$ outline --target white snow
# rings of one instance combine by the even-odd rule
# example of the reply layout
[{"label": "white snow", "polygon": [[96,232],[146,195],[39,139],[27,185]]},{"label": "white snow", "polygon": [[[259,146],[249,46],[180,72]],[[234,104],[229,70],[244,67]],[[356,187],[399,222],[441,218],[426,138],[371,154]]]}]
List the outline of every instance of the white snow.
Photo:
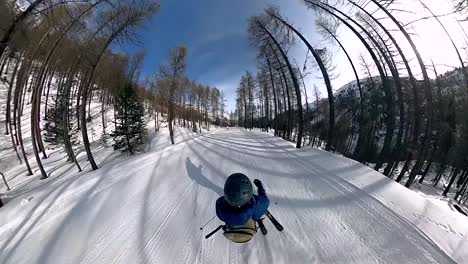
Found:
[{"label": "white snow", "polygon": [[[177,128],[175,145],[170,146],[167,129],[163,128],[152,141],[150,152],[132,157],[121,157],[108,161],[97,171],[58,177],[16,196],[0,210],[0,263],[28,264],[37,263],[246,263],[455,263],[468,263],[468,219],[445,206],[440,206],[359,163],[324,151],[313,149],[296,150],[290,143],[261,132],[218,128],[202,134],[194,134],[187,129]],[[247,244],[235,244],[228,241],[219,233],[206,241],[203,236],[222,223],[216,219],[200,232],[200,227],[213,217],[215,200],[221,195],[224,182],[228,175],[234,172],[243,172],[252,179],[259,178],[263,181],[272,202],[270,210],[286,228],[280,233],[267,221],[268,236],[259,233]]]},{"label": "white snow", "polygon": [[[177,127],[175,145],[170,144],[167,127],[163,121],[160,131],[154,132],[154,120],[148,120],[151,141],[145,148],[149,152],[131,157],[112,151],[112,147],[102,146],[101,135],[100,102],[91,102],[92,123],[88,125],[93,153],[101,169],[91,172],[82,147],[76,149],[78,159],[85,172],[78,174],[73,164],[65,162],[65,155],[60,148],[48,149],[49,158],[43,161],[50,178],[40,182],[37,166],[33,158],[30,138],[30,107],[26,105],[22,123],[26,149],[35,176],[25,176],[25,166],[19,164],[12,149],[10,137],[4,134],[6,86],[0,82],[0,169],[5,174],[12,189],[9,193],[1,182],[2,200],[8,202],[0,211],[0,263],[28,264],[35,263],[244,263],[451,263],[468,263],[468,218],[460,214],[447,205],[448,200],[436,199],[432,196],[409,190],[367,167],[344,157],[315,149],[296,150],[293,144],[258,130],[251,132],[240,129],[212,128],[199,134]],[[215,215],[214,202],[223,193],[222,189],[226,177],[233,172],[243,172],[251,177],[263,180],[272,201],[270,210],[286,227],[281,234],[267,221],[268,236],[259,234],[248,244],[240,245],[229,242],[219,233],[206,241],[203,236],[222,223],[215,219],[200,232],[200,228]],[[112,129],[112,109],[107,110],[108,134]]]},{"label": "white snow", "polygon": [[[52,147],[44,141],[48,158],[42,160],[45,169],[48,173],[50,179],[43,181],[39,181],[40,173],[35,161],[31,141],[31,104],[25,104],[24,111],[21,123],[25,148],[29,162],[34,173],[34,176],[26,176],[27,172],[25,164],[20,164],[13,149],[10,135],[5,135],[5,117],[7,94],[7,86],[5,82],[0,81],[0,172],[4,172],[12,191],[1,196],[3,200],[8,201],[20,193],[26,192],[48,181],[53,180],[57,177],[62,177],[66,175],[74,175],[78,171],[74,164],[70,162],[66,162],[66,156],[63,148]],[[101,103],[97,102],[91,102],[91,108],[92,122],[88,124],[88,130],[93,152],[96,156],[97,161],[101,163],[109,161],[121,155],[117,152],[113,152],[111,147],[106,148],[101,145],[102,123],[100,117]],[[83,146],[75,147],[75,154],[83,169],[87,169],[89,165],[86,161],[87,159]],[[113,115],[112,109],[108,109],[106,112],[108,123],[107,134],[113,129],[113,124],[110,119]],[[56,93],[55,84],[54,82],[49,99],[49,108],[53,107]],[[44,114],[45,97],[42,97],[41,113],[43,118]],[[43,127],[46,121],[41,118],[41,127]],[[6,190],[2,183],[0,186],[0,191]],[[26,101],[29,100],[30,93],[27,92]],[[79,132],[78,137],[81,143],[81,132]],[[23,157],[18,146],[22,161]],[[111,140],[107,142],[111,145]]]},{"label": "white snow", "polygon": [[454,208],[450,206],[448,198],[445,200],[438,198],[434,195],[428,195],[410,190],[368,167],[347,158],[322,151],[323,155],[336,157],[335,161],[321,156],[315,161],[318,167],[334,167],[331,173],[352,184],[354,188],[359,188],[405,219],[411,225],[417,227],[418,231],[434,242],[444,251],[459,263],[468,263],[468,218],[457,212]]}]

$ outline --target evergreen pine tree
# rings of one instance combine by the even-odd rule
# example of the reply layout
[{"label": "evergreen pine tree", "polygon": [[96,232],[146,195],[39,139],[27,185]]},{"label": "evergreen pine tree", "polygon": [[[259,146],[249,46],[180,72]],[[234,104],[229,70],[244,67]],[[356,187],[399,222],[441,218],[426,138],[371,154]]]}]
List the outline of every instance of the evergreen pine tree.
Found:
[{"label": "evergreen pine tree", "polygon": [[[65,146],[66,150],[69,160],[74,160],[71,154],[67,148],[67,146],[71,147],[79,143],[77,136],[78,128],[76,123],[72,122],[71,123],[69,119],[75,116],[75,108],[68,104],[69,97],[63,93],[67,91],[58,91],[56,102],[54,107],[47,112],[47,121],[44,126],[45,129],[44,140],[45,141],[51,144],[51,146]],[[70,142],[66,142],[67,138],[66,139],[67,132]]]},{"label": "evergreen pine tree", "polygon": [[147,138],[146,133],[146,126],[144,120],[144,108],[142,103],[136,92],[134,83],[126,81],[114,96],[115,100],[114,106],[115,112],[115,130],[110,134],[113,138],[114,142],[113,146],[115,150],[120,150],[124,152],[128,151],[132,156],[136,151],[140,151],[142,146]]}]

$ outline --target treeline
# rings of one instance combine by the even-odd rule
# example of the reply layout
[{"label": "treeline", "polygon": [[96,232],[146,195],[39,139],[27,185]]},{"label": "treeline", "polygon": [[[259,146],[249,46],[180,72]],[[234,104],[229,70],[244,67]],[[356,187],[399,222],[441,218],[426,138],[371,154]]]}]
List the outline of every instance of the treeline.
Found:
[{"label": "treeline", "polygon": [[155,128],[159,129],[158,124],[158,112],[167,113],[167,120],[172,144],[174,144],[174,125],[177,121],[179,125],[186,127],[190,126],[194,132],[201,131],[202,126],[209,130],[210,124],[226,126],[228,121],[225,116],[225,100],[223,92],[217,88],[204,85],[188,79],[185,75],[185,71],[187,64],[187,48],[183,46],[172,49],[169,53],[167,64],[161,64],[153,79],[148,82],[151,88],[146,93],[145,97],[155,113],[154,117],[156,125]]},{"label": "treeline", "polygon": [[[162,65],[154,79],[147,82],[139,81],[145,55],[144,51],[131,55],[113,52],[114,45],[132,42],[137,38],[137,31],[152,17],[158,13],[160,5],[158,0],[91,0],[87,1],[59,0],[48,1],[37,0],[30,2],[28,7],[21,7],[19,1],[0,1],[0,75],[2,84],[8,88],[5,109],[5,134],[9,136],[18,162],[25,166],[27,175],[34,175],[36,165],[43,179],[49,178],[48,172],[42,163],[48,158],[48,148],[62,148],[67,157],[67,162],[74,163],[78,171],[82,170],[83,162],[88,162],[93,170],[99,169],[95,161],[89,136],[89,125],[92,120],[100,118],[102,123],[102,140],[93,142],[104,144],[109,137],[113,139],[115,149],[133,154],[141,150],[148,138],[145,118],[147,114],[159,113],[156,118],[165,114],[173,136],[172,124],[178,121],[192,125],[195,132],[203,126],[208,128],[210,123],[220,124],[224,121],[224,98],[220,90],[189,81],[184,75],[186,48],[178,48],[171,51],[167,65]],[[86,159],[80,162],[76,156],[83,150],[86,154]],[[2,178],[7,185],[6,177],[2,173]]]},{"label": "treeline", "polygon": [[[90,118],[89,106],[92,97],[99,96],[103,105],[110,102],[109,98],[127,77],[127,59],[121,55],[112,52],[111,45],[116,42],[130,40],[135,29],[139,27],[159,10],[159,3],[155,1],[105,1],[101,0],[91,1],[45,1],[35,0],[24,10],[18,11],[16,2],[4,3],[6,10],[10,10],[12,18],[2,21],[2,28],[8,28],[4,32],[0,43],[1,73],[6,75],[5,80],[8,85],[8,97],[6,103],[6,133],[11,135],[11,140],[19,161],[25,164],[29,175],[33,174],[24,144],[24,132],[31,138],[35,160],[43,179],[48,177],[43,165],[42,159],[47,159],[47,154],[41,130],[42,113],[48,120],[49,127],[55,127],[55,131],[50,131],[49,139],[64,145],[69,160],[75,162],[79,171],[81,169],[76,159],[73,147],[73,136],[75,129],[81,131],[83,145],[92,168],[98,168],[90,148],[87,123]],[[22,118],[26,104],[30,110],[30,131],[22,131]],[[55,102],[51,102],[51,86],[54,81],[56,86]]]},{"label": "treeline", "polygon": [[[329,151],[336,151],[361,162],[369,164],[389,177],[410,187],[417,179],[421,183],[432,168],[437,171],[434,181],[435,186],[446,170],[450,170],[450,179],[443,194],[447,195],[456,182],[456,199],[460,201],[468,188],[468,77],[465,67],[465,60],[440,18],[420,0],[420,9],[432,15],[424,18],[436,21],[453,45],[453,53],[459,60],[458,70],[443,76],[437,71],[438,67],[427,63],[430,58],[423,58],[413,40],[415,32],[411,24],[405,24],[398,19],[394,1],[381,0],[355,1],[350,0],[340,1],[304,0],[305,6],[315,13],[317,30],[324,40],[321,47],[316,47],[275,7],[268,8],[261,14],[250,18],[248,31],[251,43],[258,51],[259,68],[255,75],[248,72],[241,79],[237,95],[236,115],[239,125],[247,128],[258,127],[266,130],[273,128],[276,135],[296,142],[298,148],[305,145],[322,146]],[[288,53],[295,44],[307,47],[307,60],[312,60],[313,68],[318,70],[327,90],[327,100],[322,100],[315,86],[312,95],[308,95],[304,78],[308,74],[306,62],[301,69]],[[332,85],[334,75],[333,54],[326,48],[331,45],[342,51],[354,76],[353,81],[335,94]],[[358,61],[352,58],[346,45],[337,32],[342,28],[348,30],[362,43],[366,51]],[[467,8],[463,0],[455,7],[454,12],[464,12]],[[403,40],[407,42],[408,50],[403,50]],[[436,78],[430,78],[431,71]],[[308,103],[310,97],[314,102]]]}]

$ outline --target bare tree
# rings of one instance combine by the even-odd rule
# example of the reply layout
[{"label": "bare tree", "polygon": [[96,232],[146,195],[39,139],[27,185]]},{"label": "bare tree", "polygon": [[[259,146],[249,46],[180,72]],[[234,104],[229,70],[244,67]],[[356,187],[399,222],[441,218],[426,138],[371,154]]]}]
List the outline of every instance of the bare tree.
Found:
[{"label": "bare tree", "polygon": [[[466,0],[452,0],[452,1],[454,5],[454,11],[464,15],[466,15],[468,11],[468,1]],[[464,19],[467,20],[467,18]]]},{"label": "bare tree", "polygon": [[81,126],[81,130],[84,144],[88,159],[91,165],[93,170],[99,169],[95,161],[90,148],[90,144],[87,131],[86,116],[86,105],[89,93],[92,87],[95,72],[98,65],[106,51],[113,41],[121,38],[130,37],[133,29],[141,25],[148,18],[154,15],[159,9],[159,3],[148,0],[137,3],[132,2],[128,5],[124,5],[119,9],[115,10],[110,14],[111,18],[115,16],[115,20],[113,19],[110,21],[115,21],[109,31],[109,34],[97,50],[96,57],[89,62],[89,72],[81,93],[81,103],[80,116],[82,121]]},{"label": "bare tree", "polygon": [[323,19],[325,18],[321,17],[316,20],[316,24],[320,33],[327,39],[330,39],[338,44],[341,49],[345,54],[351,66],[356,79],[356,83],[358,88],[360,98],[359,103],[360,108],[359,119],[359,130],[358,132],[359,136],[356,151],[354,157],[359,151],[359,146],[361,146],[364,139],[364,134],[363,130],[365,117],[363,94],[361,82],[355,66],[349,54],[346,49],[342,43],[339,39],[336,32],[338,28],[338,23],[333,20]]},{"label": "bare tree", "polygon": [[[410,179],[406,184],[407,188],[411,185],[421,167],[423,162],[423,158],[429,146],[430,136],[428,136],[432,134],[432,121],[433,117],[432,94],[432,85],[429,79],[426,67],[422,58],[416,46],[407,30],[403,26],[390,12],[386,7],[376,0],[371,0],[376,6],[386,14],[399,29],[406,39],[407,40],[416,56],[419,65],[420,65],[424,80],[423,84],[424,86],[425,95],[427,102],[425,109],[426,110],[427,120],[424,135],[425,133],[423,142],[420,147],[420,150],[417,161],[413,168],[411,172]],[[412,160],[413,154],[410,150],[405,165],[397,179],[398,183],[402,179],[408,168],[410,160]],[[413,136],[417,138],[418,134]],[[416,143],[416,139],[415,141],[412,143]]]},{"label": "bare tree", "polygon": [[312,46],[302,34],[297,30],[280,15],[278,9],[274,8],[270,8],[265,11],[270,17],[275,19],[285,26],[302,40],[314,57],[317,63],[318,64],[327,88],[328,97],[329,105],[329,124],[327,142],[326,150],[330,150],[333,139],[335,123],[334,98],[333,91],[330,80],[329,74],[324,63],[322,58],[316,50]]},{"label": "bare tree", "polygon": [[283,60],[286,64],[288,70],[295,90],[297,104],[298,118],[298,129],[296,147],[299,148],[302,146],[303,128],[303,119],[302,100],[301,95],[300,86],[292,66],[288,57],[285,51],[271,30],[267,28],[268,25],[268,21],[265,16],[262,17],[258,16],[256,17],[252,17],[249,21],[249,33],[253,41],[256,38],[263,38],[267,37],[271,41],[282,56]]},{"label": "bare tree", "polygon": [[[382,164],[384,159],[388,153],[392,142],[394,127],[394,111],[392,90],[387,78],[384,68],[373,48],[371,46],[372,44],[379,48],[380,54],[384,53],[380,46],[369,32],[365,28],[343,12],[323,1],[315,0],[304,0],[308,6],[318,11],[322,11],[332,16],[340,21],[356,35],[363,44],[371,56],[378,70],[383,86],[386,97],[386,110],[387,114],[386,123],[386,130],[384,142],[378,161],[375,167],[379,169]],[[362,34],[353,26],[348,21],[356,25],[364,34]],[[370,45],[364,36],[368,38],[371,42]]]},{"label": "bare tree", "polygon": [[175,144],[174,139],[174,132],[173,125],[174,117],[175,97],[176,91],[178,88],[187,66],[187,47],[181,46],[171,50],[169,54],[169,61],[168,65],[161,65],[159,72],[161,76],[169,81],[168,90],[169,90],[168,97],[166,98],[168,106],[168,123],[170,134],[172,144]]},{"label": "bare tree", "polygon": [[2,56],[6,48],[8,43],[12,36],[15,30],[19,24],[20,23],[33,12],[35,8],[39,6],[45,0],[34,0],[36,1],[31,2],[29,6],[23,11],[18,15],[17,15],[0,40],[0,57]]},{"label": "bare tree", "polygon": [[275,131],[275,135],[278,136],[278,119],[277,121],[278,115],[277,95],[277,94],[275,86],[275,82],[273,73],[271,63],[266,50],[262,50],[261,54],[262,53],[266,61],[271,84],[271,88],[273,95],[274,106],[274,110],[273,127]]}]

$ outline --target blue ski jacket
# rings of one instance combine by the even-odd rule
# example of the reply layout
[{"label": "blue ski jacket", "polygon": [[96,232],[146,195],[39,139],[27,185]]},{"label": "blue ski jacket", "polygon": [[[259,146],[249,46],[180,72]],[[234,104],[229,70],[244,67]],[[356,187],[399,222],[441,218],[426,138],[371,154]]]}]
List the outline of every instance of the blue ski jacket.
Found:
[{"label": "blue ski jacket", "polygon": [[254,196],[247,204],[240,208],[236,208],[229,205],[226,201],[223,196],[217,199],[216,204],[216,211],[217,217],[227,225],[232,226],[239,225],[243,225],[247,223],[250,218],[256,221],[260,220],[263,215],[265,215],[268,209],[270,202],[266,195],[265,191],[259,191],[259,194]]}]

